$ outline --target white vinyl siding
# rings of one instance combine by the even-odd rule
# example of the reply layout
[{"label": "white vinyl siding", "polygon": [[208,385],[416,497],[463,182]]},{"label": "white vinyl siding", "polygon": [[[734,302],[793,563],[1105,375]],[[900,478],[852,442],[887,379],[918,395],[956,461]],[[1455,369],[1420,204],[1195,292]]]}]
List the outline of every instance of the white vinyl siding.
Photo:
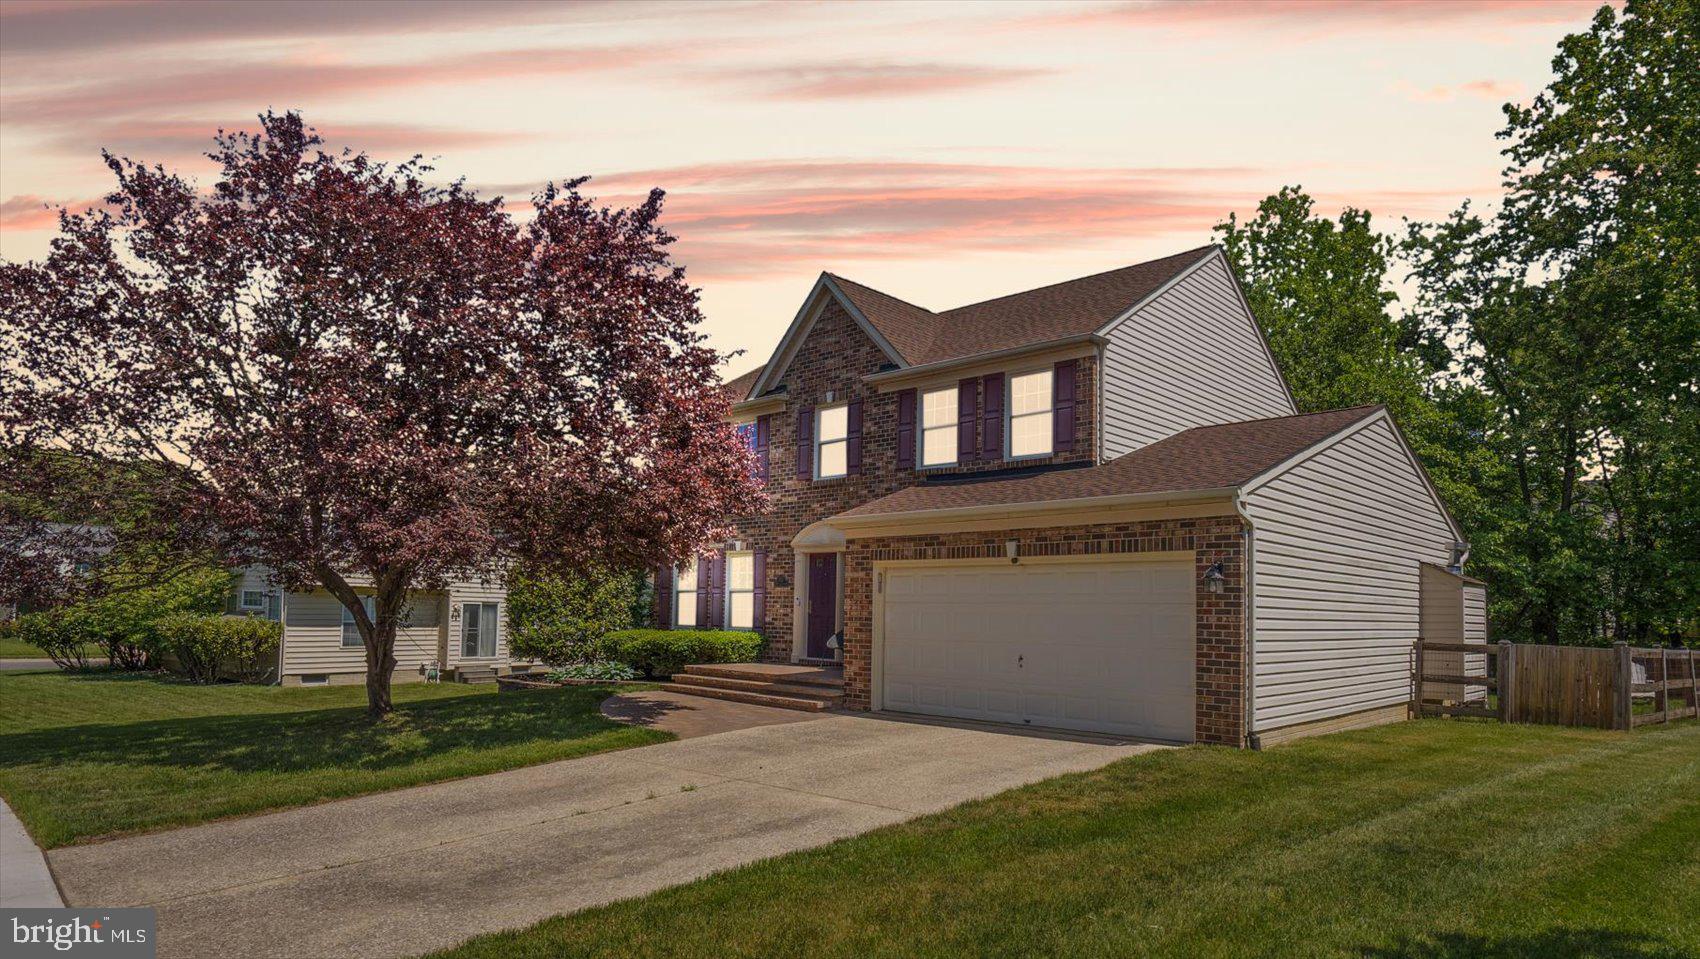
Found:
[{"label": "white vinyl siding", "polygon": [[817,414],[816,433],[816,464],[815,477],[820,480],[847,476],[848,428],[848,405],[840,405],[819,410]]},{"label": "white vinyl siding", "polygon": [[1047,455],[1053,451],[1054,429],[1052,412],[1054,404],[1053,373],[1049,369],[1010,376],[1008,385],[1007,414],[1008,459]]},{"label": "white vinyl siding", "polygon": [[1254,525],[1254,731],[1263,731],[1409,701],[1409,657],[1420,628],[1420,562],[1443,564],[1450,560],[1455,534],[1389,421],[1380,418],[1307,457],[1244,496],[1243,504]]},{"label": "white vinyl siding", "polygon": [[726,591],[727,627],[734,629],[752,629],[754,624],[754,555],[747,552],[726,553]]},{"label": "white vinyl siding", "polygon": [[[1463,587],[1463,625],[1464,643],[1488,643],[1487,603],[1486,588],[1480,584],[1465,583]],[[1486,675],[1488,656],[1471,653],[1464,656],[1467,675]],[[1486,699],[1487,692],[1485,687],[1471,687],[1467,698],[1473,701]]]},{"label": "white vinyl siding", "polygon": [[465,608],[468,604],[495,604],[497,611],[495,622],[495,659],[498,664],[505,663],[510,659],[507,644],[507,614],[506,589],[498,580],[470,580],[450,584],[450,603],[462,607],[462,622],[452,623],[452,634],[446,637],[446,666],[452,666],[464,659],[476,659],[481,665],[490,663],[488,657],[465,657],[462,652]]},{"label": "white vinyl siding", "polygon": [[676,571],[674,595],[675,600],[674,619],[674,626],[688,628],[697,626],[699,575],[698,564],[694,561]]},{"label": "white vinyl siding", "polygon": [[[357,636],[354,646],[343,646],[345,609],[335,597],[322,589],[303,593],[290,592],[284,595],[283,675],[363,673],[365,668],[365,651]],[[410,595],[403,620],[397,631],[395,646],[398,676],[417,671],[421,665],[439,658],[441,638],[444,594],[437,592],[421,592]]]},{"label": "white vinyl siding", "polygon": [[[358,648],[363,646],[363,641],[358,629],[358,624],[351,610],[344,604],[340,604],[342,609],[341,632],[341,645],[346,648]],[[362,596],[361,603],[369,619],[375,618],[374,596]]]},{"label": "white vinyl siding", "polygon": [[958,436],[959,396],[956,386],[923,393],[921,404],[921,426],[919,440],[919,464],[924,467],[954,465],[958,457]]},{"label": "white vinyl siding", "polygon": [[1221,257],[1213,256],[1110,331],[1102,359],[1103,451],[1106,458],[1114,458],[1178,432],[1196,426],[1295,414],[1295,410]]}]

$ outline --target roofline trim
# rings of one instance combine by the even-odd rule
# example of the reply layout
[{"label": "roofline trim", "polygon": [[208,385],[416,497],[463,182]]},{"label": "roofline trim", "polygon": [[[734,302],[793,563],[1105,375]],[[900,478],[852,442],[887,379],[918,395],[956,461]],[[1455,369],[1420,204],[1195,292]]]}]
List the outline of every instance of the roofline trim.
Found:
[{"label": "roofline trim", "polygon": [[818,278],[750,390],[749,397],[759,397],[773,386],[773,380],[787,369],[801,343],[806,337],[820,313],[823,292],[836,298],[862,330],[895,362],[902,366],[907,366],[906,362],[883,336],[878,332],[844,292],[832,280],[831,276],[823,271]]},{"label": "roofline trim", "polygon": [[1026,355],[1078,344],[1091,343],[1102,346],[1104,339],[1094,332],[1031,343],[913,366],[865,375],[862,381],[876,385],[895,380],[940,372],[955,367]]},{"label": "roofline trim", "polygon": [[963,519],[973,519],[1001,514],[1042,514],[1089,510],[1101,510],[1123,506],[1156,506],[1232,499],[1236,487],[1217,487],[1197,490],[1169,490],[1144,493],[1081,497],[1058,500],[1036,500],[957,507],[862,514],[853,516],[837,515],[822,521],[847,531],[865,527],[892,525],[917,525]]},{"label": "roofline trim", "polygon": [[1452,569],[1443,565],[1427,561],[1419,561],[1420,565],[1456,578],[1467,584],[1484,586],[1488,585],[1485,581]]}]

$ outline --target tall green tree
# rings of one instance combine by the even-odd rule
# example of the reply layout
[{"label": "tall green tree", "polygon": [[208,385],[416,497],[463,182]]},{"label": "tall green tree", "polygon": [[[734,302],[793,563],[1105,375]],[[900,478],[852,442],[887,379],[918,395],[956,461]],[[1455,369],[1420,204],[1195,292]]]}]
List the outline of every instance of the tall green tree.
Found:
[{"label": "tall green tree", "polygon": [[1428,349],[1450,353],[1454,387],[1481,391],[1492,413],[1482,435],[1511,468],[1503,489],[1503,540],[1511,561],[1495,584],[1501,596],[1496,625],[1505,634],[1549,642],[1654,641],[1692,630],[1700,597],[1700,497],[1695,450],[1700,444],[1700,6],[1693,0],[1630,0],[1621,12],[1602,6],[1587,32],[1564,38],[1553,61],[1554,79],[1530,104],[1506,106],[1505,199],[1493,215],[1478,214],[1467,205],[1441,223],[1413,225],[1403,243],[1419,292],[1410,317]]}]

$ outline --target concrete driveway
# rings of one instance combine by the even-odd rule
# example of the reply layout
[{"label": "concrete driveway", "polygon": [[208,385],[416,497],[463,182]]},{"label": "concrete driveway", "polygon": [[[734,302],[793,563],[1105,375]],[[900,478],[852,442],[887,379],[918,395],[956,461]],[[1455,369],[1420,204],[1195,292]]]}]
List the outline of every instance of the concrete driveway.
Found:
[{"label": "concrete driveway", "polygon": [[412,955],[448,946],[483,932],[524,926],[547,917],[641,894],[759,859],[808,848],[1051,776],[1094,768],[1158,746],[1096,742],[865,716],[831,715],[813,721],[768,725],[496,774],[51,852],[48,857],[69,905],[155,906],[161,957],[380,957]]}]

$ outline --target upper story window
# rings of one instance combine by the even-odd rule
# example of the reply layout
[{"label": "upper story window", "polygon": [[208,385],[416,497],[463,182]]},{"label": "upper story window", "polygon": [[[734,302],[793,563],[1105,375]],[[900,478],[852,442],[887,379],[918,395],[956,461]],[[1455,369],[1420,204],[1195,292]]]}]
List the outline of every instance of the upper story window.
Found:
[{"label": "upper story window", "polygon": [[817,414],[815,478],[820,479],[842,477],[848,475],[848,409],[846,405],[819,409]]},{"label": "upper story window", "polygon": [[1053,371],[1048,369],[1012,376],[1009,381],[1008,426],[1009,445],[1007,454],[1010,459],[1051,454],[1053,447]]},{"label": "upper story window", "polygon": [[697,561],[692,562],[676,571],[674,595],[675,599],[674,624],[680,627],[695,627],[697,623],[699,579],[699,569]]},{"label": "upper story window", "polygon": [[726,554],[727,627],[734,629],[754,629],[754,554],[749,552],[730,552]]},{"label": "upper story window", "polygon": [[[343,605],[341,617],[341,646],[345,648],[361,647],[363,644],[353,612]],[[362,596],[361,602],[369,619],[375,618],[374,596]]]},{"label": "upper story window", "polygon": [[245,589],[241,591],[239,606],[242,610],[264,610],[267,605],[267,593],[262,590],[251,590]]},{"label": "upper story window", "polygon": [[958,456],[958,389],[954,386],[924,393],[921,400],[920,461],[922,468],[956,464]]}]

